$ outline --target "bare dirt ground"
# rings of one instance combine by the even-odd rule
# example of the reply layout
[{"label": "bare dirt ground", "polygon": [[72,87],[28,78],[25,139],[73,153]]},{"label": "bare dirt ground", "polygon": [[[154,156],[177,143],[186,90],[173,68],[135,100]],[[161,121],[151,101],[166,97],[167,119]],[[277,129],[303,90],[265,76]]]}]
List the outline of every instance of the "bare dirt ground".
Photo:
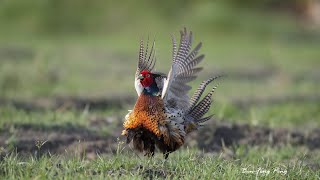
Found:
[{"label": "bare dirt ground", "polygon": [[320,148],[320,128],[316,128],[309,132],[304,132],[297,130],[290,130],[282,128],[273,129],[266,127],[252,126],[245,124],[216,124],[213,130],[208,127],[205,128],[200,131],[199,132],[197,137],[198,147],[207,151],[216,151],[220,150],[224,146],[228,147],[240,145],[261,145],[265,144],[273,146],[277,146],[281,145],[290,144],[294,146],[307,146],[310,150]]},{"label": "bare dirt ground", "polygon": [[93,153],[110,153],[115,152],[118,144],[117,136],[107,135],[102,135],[95,131],[85,127],[69,125],[59,126],[41,126],[25,124],[20,124],[9,127],[4,127],[0,134],[0,146],[4,147],[5,150],[2,154],[6,154],[8,150],[14,150],[20,154],[33,155],[37,155],[37,156],[50,153],[51,154],[56,154],[69,153],[74,155],[78,153],[86,153],[88,157]]},{"label": "bare dirt ground", "polygon": [[[90,127],[75,126],[70,124],[59,126],[50,126],[23,124],[10,125],[3,127],[0,133],[0,147],[3,147],[2,152],[3,155],[7,153],[9,149],[15,149],[17,153],[35,155],[69,153],[73,154],[78,153],[85,153],[88,158],[95,158],[96,154],[109,153],[116,153],[119,143],[124,140],[120,135],[122,127],[120,117],[116,121],[121,123],[116,124],[116,128],[112,128],[112,132],[105,134],[101,133],[99,128],[109,126],[111,122],[108,118],[96,118],[90,119]],[[187,141],[187,145],[196,146],[206,152],[218,152],[226,148],[231,149],[240,145],[252,145],[250,146],[262,145],[279,146],[289,144],[293,146],[305,146],[311,150],[320,148],[320,127],[308,132],[303,132],[295,130],[281,129],[271,129],[266,127],[252,126],[244,124],[225,124],[217,123],[212,126],[204,127],[197,132],[192,134]]]}]

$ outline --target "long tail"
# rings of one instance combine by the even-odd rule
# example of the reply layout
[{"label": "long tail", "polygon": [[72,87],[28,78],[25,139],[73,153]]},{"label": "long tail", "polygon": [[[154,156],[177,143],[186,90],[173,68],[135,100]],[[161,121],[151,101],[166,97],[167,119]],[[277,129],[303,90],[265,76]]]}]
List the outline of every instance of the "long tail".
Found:
[{"label": "long tail", "polygon": [[206,117],[203,117],[209,110],[211,106],[212,102],[212,96],[217,86],[214,86],[208,94],[200,101],[200,99],[207,86],[208,85],[212,82],[218,78],[222,77],[221,76],[218,76],[210,78],[207,80],[202,82],[194,93],[189,102],[189,107],[186,114],[185,118],[187,119],[185,121],[186,133],[192,132],[190,131],[197,129],[197,127],[201,126],[201,122],[202,123],[209,120],[214,115],[210,115]]}]

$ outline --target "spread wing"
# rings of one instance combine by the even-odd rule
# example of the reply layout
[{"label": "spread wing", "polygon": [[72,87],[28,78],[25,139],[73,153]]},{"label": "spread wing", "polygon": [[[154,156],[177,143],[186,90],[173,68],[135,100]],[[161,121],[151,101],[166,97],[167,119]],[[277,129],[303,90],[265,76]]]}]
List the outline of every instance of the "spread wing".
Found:
[{"label": "spread wing", "polygon": [[183,109],[181,110],[187,109],[189,105],[189,101],[188,92],[191,88],[187,83],[193,80],[197,77],[197,73],[203,69],[195,66],[204,59],[204,55],[197,56],[202,44],[200,42],[191,52],[192,42],[192,32],[187,32],[185,27],[184,30],[179,32],[181,36],[180,43],[179,47],[177,51],[176,39],[172,36],[173,46],[173,52],[172,56],[173,62],[170,70],[168,74],[168,78],[164,81],[164,85],[162,93],[162,97],[167,105],[176,108]]},{"label": "spread wing", "polygon": [[150,72],[152,72],[154,68],[156,61],[156,57],[155,47],[155,41],[153,41],[152,46],[150,50],[150,52],[148,52],[148,45],[149,37],[148,39],[146,47],[145,49],[144,45],[144,41],[142,39],[140,42],[139,58],[135,75],[135,80],[134,82],[136,91],[137,91],[138,96],[140,95],[143,89],[143,88],[139,81],[138,77],[142,70],[147,70]]}]

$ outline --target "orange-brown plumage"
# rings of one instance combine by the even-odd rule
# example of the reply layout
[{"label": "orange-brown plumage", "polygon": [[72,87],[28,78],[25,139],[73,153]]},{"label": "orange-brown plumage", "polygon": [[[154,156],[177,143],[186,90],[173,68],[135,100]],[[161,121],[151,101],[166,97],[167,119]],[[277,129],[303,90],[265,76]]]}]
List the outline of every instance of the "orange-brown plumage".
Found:
[{"label": "orange-brown plumage", "polygon": [[162,99],[158,96],[151,96],[143,94],[141,94],[138,99],[134,107],[133,111],[129,115],[125,122],[123,123],[125,129],[133,129],[142,127],[145,128],[156,135],[156,136],[160,137],[159,123],[160,123],[165,120],[164,104]]},{"label": "orange-brown plumage", "polygon": [[203,117],[208,111],[212,102],[211,97],[216,87],[214,87],[202,100],[201,97],[207,85],[218,77],[214,77],[202,82],[191,98],[188,97],[188,92],[191,88],[187,83],[195,79],[202,68],[195,66],[203,60],[204,55],[197,55],[202,43],[200,43],[191,51],[192,41],[192,34],[185,29],[180,32],[181,37],[178,50],[175,38],[172,38],[173,46],[172,65],[168,75],[153,71],[156,59],[155,56],[154,41],[149,52],[148,49],[148,43],[145,50],[143,40],[140,44],[139,59],[135,76],[134,83],[138,96],[136,103],[132,111],[127,114],[125,118],[123,134],[127,137],[127,143],[132,142],[134,149],[144,153],[148,156],[153,156],[156,147],[163,153],[165,158],[184,144],[186,135],[200,127],[202,123],[210,119],[212,116]]}]

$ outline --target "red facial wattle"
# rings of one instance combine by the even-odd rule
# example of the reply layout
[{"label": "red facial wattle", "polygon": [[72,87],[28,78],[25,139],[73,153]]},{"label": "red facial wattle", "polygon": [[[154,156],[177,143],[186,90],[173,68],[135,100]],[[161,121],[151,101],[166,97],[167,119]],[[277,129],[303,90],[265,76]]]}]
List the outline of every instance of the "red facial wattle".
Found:
[{"label": "red facial wattle", "polygon": [[154,80],[151,73],[148,71],[145,70],[141,72],[141,76],[143,76],[143,77],[140,81],[141,85],[144,87],[148,87],[152,85],[154,81]]},{"label": "red facial wattle", "polygon": [[140,81],[143,87],[147,87],[152,86],[150,85],[154,82],[152,78],[144,78],[144,79]]}]

